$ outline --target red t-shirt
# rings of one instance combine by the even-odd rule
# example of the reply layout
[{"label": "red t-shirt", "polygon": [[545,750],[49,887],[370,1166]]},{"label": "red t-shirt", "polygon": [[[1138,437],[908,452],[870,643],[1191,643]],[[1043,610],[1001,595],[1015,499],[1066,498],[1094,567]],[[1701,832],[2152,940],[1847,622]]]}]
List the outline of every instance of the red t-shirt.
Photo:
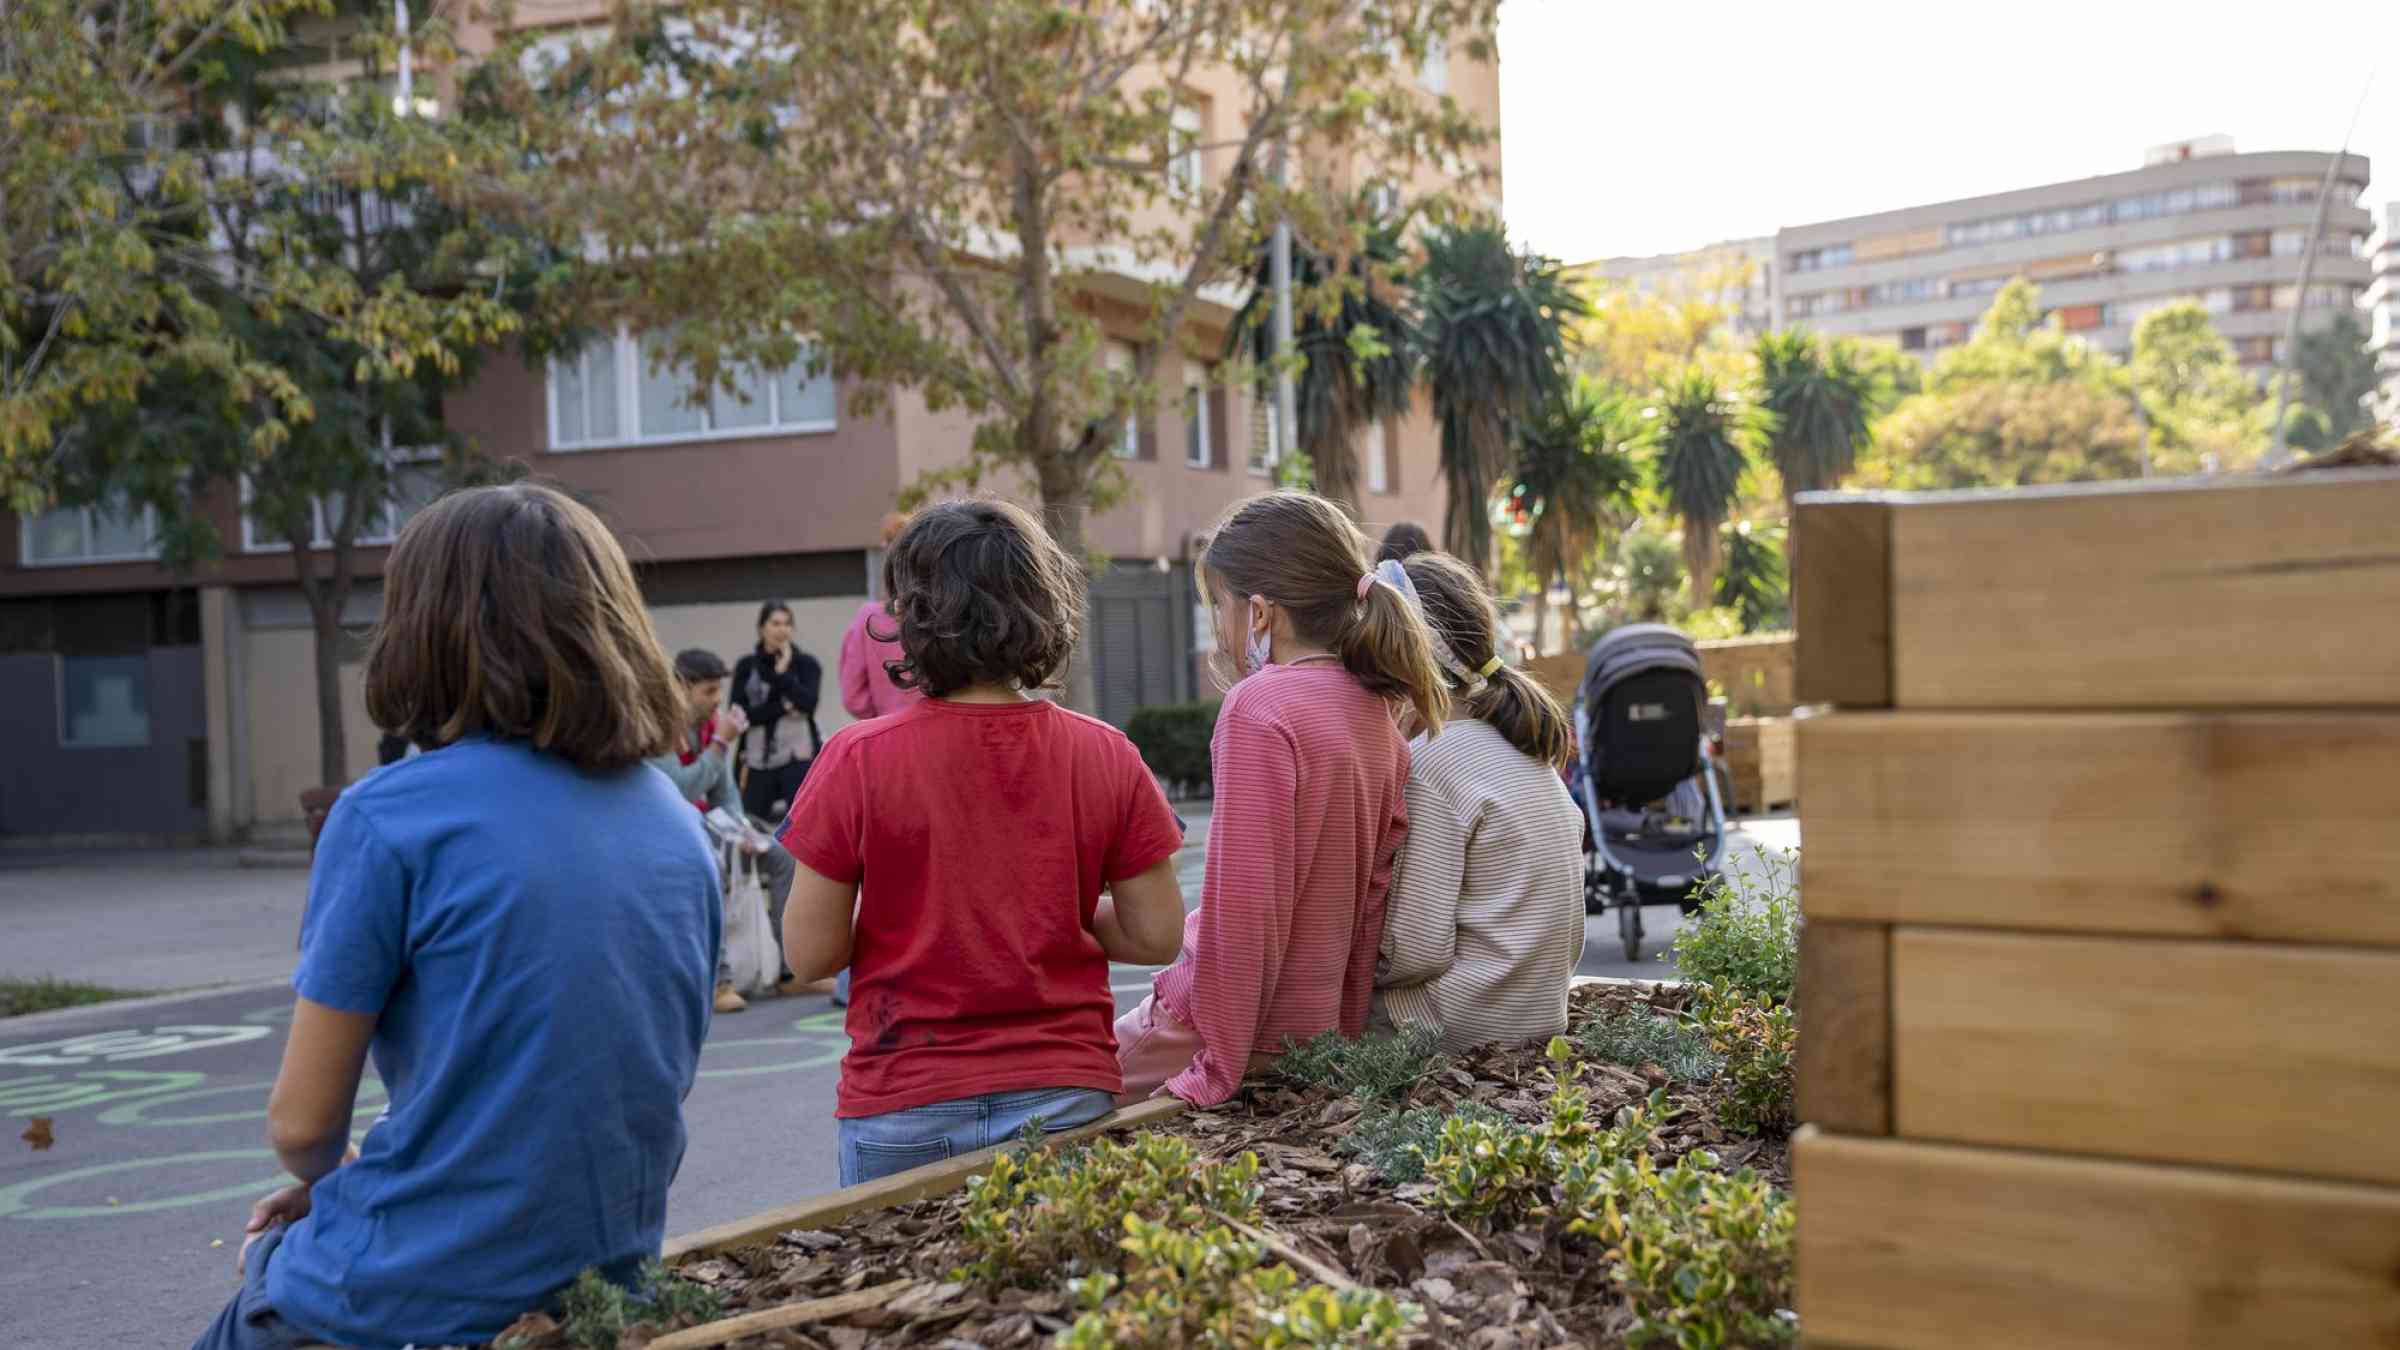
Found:
[{"label": "red t-shirt", "polygon": [[1104,884],[1137,876],[1173,856],[1182,842],[1178,822],[1136,750],[1116,728],[1043,701],[974,705],[927,698],[890,717],[849,726],[826,742],[778,838],[798,861],[829,880],[861,886],[851,961],[850,1049],[843,1063],[837,1116],[868,1116],[993,1092],[1064,1087],[1120,1092],[1108,959],[1088,927]]}]

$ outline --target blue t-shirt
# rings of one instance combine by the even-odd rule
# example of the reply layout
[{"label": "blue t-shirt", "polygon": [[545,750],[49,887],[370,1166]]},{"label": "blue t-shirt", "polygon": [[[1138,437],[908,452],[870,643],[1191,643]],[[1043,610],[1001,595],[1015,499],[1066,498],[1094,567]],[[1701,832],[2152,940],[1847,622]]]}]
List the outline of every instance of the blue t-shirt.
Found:
[{"label": "blue t-shirt", "polygon": [[662,775],[643,765],[594,774],[521,743],[473,739],[380,769],[340,796],[318,842],[293,985],[299,996],[341,1011],[377,1014],[371,1054],[389,1097],[387,1114],[361,1140],[361,1158],[316,1183],[311,1214],[288,1233],[266,1273],[269,1304],[303,1331],[356,1350],[486,1342],[591,1266],[622,1280],[661,1249],[667,1192],[687,1146],[682,1110],[708,1028],[721,920],[715,867],[699,816]]}]

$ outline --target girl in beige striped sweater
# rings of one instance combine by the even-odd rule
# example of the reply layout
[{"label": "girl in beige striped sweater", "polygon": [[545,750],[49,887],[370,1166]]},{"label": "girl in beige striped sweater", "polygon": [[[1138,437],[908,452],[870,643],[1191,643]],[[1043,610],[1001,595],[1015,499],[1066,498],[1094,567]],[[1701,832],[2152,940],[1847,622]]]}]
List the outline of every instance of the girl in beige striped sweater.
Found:
[{"label": "girl in beige striped sweater", "polygon": [[1494,1041],[1516,1042],[1553,1036],[1565,1031],[1568,983],[1582,955],[1584,928],[1580,816],[1559,775],[1574,751],[1571,727],[1554,699],[1498,656],[1498,614],[1478,575],[1457,560],[1439,553],[1418,553],[1404,561],[1409,597],[1427,620],[1458,711],[1438,738],[1416,743],[1406,792],[1410,829],[1398,858],[1380,950],[1375,1003],[1377,1022],[1434,1029],[1451,1053]]}]

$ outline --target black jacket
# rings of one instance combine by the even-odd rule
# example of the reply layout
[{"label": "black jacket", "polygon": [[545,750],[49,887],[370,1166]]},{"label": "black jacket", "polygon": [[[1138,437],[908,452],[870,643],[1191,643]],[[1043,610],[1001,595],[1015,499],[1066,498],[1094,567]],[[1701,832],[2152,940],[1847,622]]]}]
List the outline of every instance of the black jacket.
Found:
[{"label": "black jacket", "polygon": [[795,645],[789,666],[779,674],[763,646],[738,660],[731,677],[731,701],[743,709],[752,730],[747,735],[764,735],[769,756],[776,748],[775,738],[786,706],[807,719],[811,743],[808,754],[812,759],[820,744],[814,716],[820,697],[821,668],[818,662]]}]

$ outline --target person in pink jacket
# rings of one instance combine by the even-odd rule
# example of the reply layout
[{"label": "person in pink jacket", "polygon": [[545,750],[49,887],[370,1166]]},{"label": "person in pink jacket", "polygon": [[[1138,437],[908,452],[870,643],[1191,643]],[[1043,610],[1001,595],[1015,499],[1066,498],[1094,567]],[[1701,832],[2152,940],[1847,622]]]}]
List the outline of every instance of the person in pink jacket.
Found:
[{"label": "person in pink jacket", "polygon": [[[852,718],[862,720],[895,714],[922,696],[894,685],[885,664],[904,658],[897,636],[897,626],[880,601],[867,601],[857,610],[842,639],[839,661],[839,676],[843,706]],[[901,514],[887,515],[881,526],[881,545],[888,550],[908,519]]]}]

